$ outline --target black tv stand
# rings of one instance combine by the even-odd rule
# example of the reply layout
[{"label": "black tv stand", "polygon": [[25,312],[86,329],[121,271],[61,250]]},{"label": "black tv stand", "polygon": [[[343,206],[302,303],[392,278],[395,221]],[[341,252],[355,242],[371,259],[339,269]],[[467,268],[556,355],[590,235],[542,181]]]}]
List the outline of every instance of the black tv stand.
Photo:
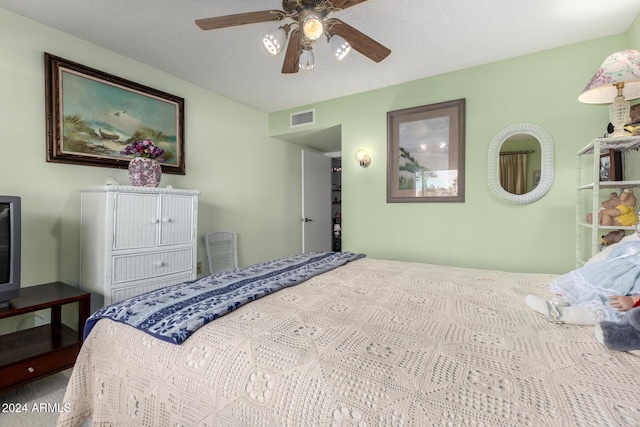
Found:
[{"label": "black tv stand", "polygon": [[[11,300],[8,307],[0,308],[0,319],[45,309],[51,309],[51,324],[31,328],[0,336],[0,391],[64,370],[73,366],[80,350],[84,325],[90,313],[90,293],[60,282],[54,282],[41,285],[21,288],[19,297]],[[78,328],[77,332],[61,323],[61,306],[78,301]]]}]

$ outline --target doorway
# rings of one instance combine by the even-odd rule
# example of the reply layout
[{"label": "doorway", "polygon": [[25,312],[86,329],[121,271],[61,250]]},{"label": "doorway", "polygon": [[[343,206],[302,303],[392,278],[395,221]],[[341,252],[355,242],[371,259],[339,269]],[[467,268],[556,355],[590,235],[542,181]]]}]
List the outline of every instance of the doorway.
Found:
[{"label": "doorway", "polygon": [[302,252],[331,252],[332,244],[331,183],[331,159],[323,154],[302,149]]},{"label": "doorway", "polygon": [[339,252],[342,250],[342,200],[342,185],[341,172],[342,170],[341,165],[342,161],[341,157],[334,157],[331,159],[332,193],[332,222],[333,226],[332,247],[332,251]]},{"label": "doorway", "polygon": [[[341,158],[342,138],[341,125],[336,125],[327,128],[302,130],[273,136],[274,137],[302,148],[302,221],[302,252],[308,252],[316,250],[325,251],[331,251],[336,243],[334,239],[334,231],[336,210],[339,209],[338,219],[340,227],[342,227],[342,186],[341,173],[333,174],[332,169],[335,162],[334,157],[341,165]],[[305,179],[304,153],[312,153],[306,157],[312,157],[314,153],[324,158],[326,168],[322,167],[327,175],[326,187],[321,185],[316,186],[318,192],[316,195],[312,182],[318,180],[324,181],[325,178],[313,178]],[[326,210],[319,208],[319,212],[326,212],[326,229],[322,232],[315,234],[319,221],[313,220],[317,213],[312,213],[312,207],[305,208],[305,198],[307,202],[314,200],[325,200]],[[333,204],[333,181],[337,177],[340,181],[340,191],[335,193],[341,203]],[[320,236],[322,243],[312,243],[315,235]],[[315,169],[311,163],[306,166],[306,172]],[[342,249],[342,233],[340,229],[340,249]],[[321,193],[327,191],[326,200]],[[305,188],[307,180],[310,186]],[[305,222],[306,217],[309,221]]]}]

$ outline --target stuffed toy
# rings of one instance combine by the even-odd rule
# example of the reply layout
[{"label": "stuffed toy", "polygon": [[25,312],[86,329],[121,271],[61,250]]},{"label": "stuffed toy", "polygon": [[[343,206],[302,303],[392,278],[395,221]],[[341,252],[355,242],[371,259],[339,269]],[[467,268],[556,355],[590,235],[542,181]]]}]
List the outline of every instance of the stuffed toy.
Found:
[{"label": "stuffed toy", "polygon": [[603,321],[596,325],[595,330],[597,340],[611,350],[624,351],[640,350],[640,306],[631,309],[623,316],[620,322]]},{"label": "stuffed toy", "polygon": [[[611,192],[609,198],[602,202],[602,207],[600,211],[607,209],[614,209],[621,203],[620,198],[616,192]],[[592,213],[587,213],[586,219],[587,223],[592,224],[593,222],[593,217]],[[599,213],[599,221],[602,219]]]},{"label": "stuffed toy", "polygon": [[[630,108],[630,116],[628,121],[624,128],[626,132],[628,132],[629,136],[640,136],[640,104],[636,104]],[[610,122],[607,128],[608,135],[614,131],[614,127]]]},{"label": "stuffed toy", "polygon": [[630,119],[625,127],[625,131],[629,132],[630,136],[636,136],[640,135],[640,104],[635,104],[637,105],[632,106],[630,110]]},{"label": "stuffed toy", "polygon": [[625,234],[624,230],[615,230],[610,232],[605,235],[603,235],[600,242],[603,247],[609,246],[616,243],[620,242],[625,235]]},{"label": "stuffed toy", "polygon": [[625,126],[625,131],[629,132],[631,136],[640,136],[640,123],[636,123],[634,124]]},{"label": "stuffed toy", "polygon": [[640,124],[640,104],[637,104],[630,107],[630,118],[628,123],[631,124]]},{"label": "stuffed toy", "polygon": [[606,226],[631,226],[638,223],[638,216],[636,212],[636,207],[637,199],[631,189],[626,188],[619,197],[620,203],[613,208],[604,208],[599,213],[599,224]]}]

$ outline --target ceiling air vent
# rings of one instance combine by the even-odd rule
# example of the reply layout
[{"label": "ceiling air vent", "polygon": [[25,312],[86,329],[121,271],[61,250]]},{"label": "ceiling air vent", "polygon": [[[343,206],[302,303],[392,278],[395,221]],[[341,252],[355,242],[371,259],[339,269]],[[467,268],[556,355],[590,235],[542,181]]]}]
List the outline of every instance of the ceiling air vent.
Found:
[{"label": "ceiling air vent", "polygon": [[290,127],[293,127],[315,123],[315,110],[309,110],[307,111],[298,112],[290,114]]}]

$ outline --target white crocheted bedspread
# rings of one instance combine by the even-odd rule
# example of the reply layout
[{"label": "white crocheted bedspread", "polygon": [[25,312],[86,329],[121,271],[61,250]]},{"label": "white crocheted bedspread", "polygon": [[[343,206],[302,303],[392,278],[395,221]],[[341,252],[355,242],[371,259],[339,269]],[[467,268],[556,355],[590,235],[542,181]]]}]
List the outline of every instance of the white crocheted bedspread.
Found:
[{"label": "white crocheted bedspread", "polygon": [[95,426],[324,426],[605,426],[640,425],[640,354],[609,351],[596,341],[592,327],[557,325],[525,307],[524,298],[530,293],[547,296],[552,275],[510,273],[368,259],[364,258],[254,301],[202,327],[180,346],[163,342],[133,328],[105,319],[98,322],[82,348],[64,399],[72,411],[60,415],[58,426],[78,426],[88,416]]}]

